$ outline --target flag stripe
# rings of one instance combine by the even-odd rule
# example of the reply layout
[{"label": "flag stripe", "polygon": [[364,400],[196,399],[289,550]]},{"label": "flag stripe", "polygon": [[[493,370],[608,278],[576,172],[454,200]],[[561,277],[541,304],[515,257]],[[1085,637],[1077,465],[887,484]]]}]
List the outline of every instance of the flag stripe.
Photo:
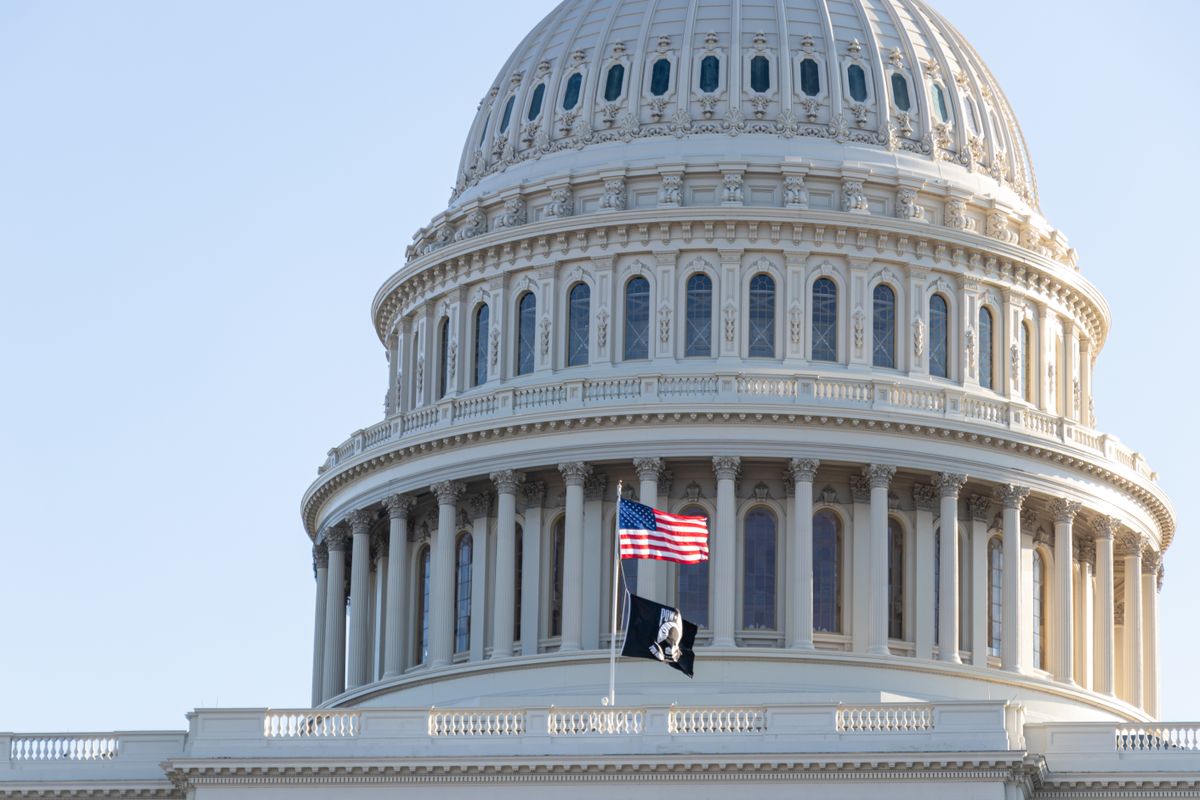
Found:
[{"label": "flag stripe", "polygon": [[700,563],[708,560],[708,530],[706,517],[671,514],[637,503],[620,500],[618,514],[618,526],[621,557],[670,561],[678,563]]}]

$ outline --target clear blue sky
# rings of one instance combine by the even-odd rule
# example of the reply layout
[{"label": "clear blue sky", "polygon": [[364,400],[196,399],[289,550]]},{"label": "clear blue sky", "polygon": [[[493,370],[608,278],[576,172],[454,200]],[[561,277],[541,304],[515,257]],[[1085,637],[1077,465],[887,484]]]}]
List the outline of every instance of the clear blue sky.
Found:
[{"label": "clear blue sky", "polygon": [[[0,0],[0,445],[0,653],[0,731],[183,728],[185,712],[196,706],[304,706],[309,700],[313,582],[297,504],[328,448],[382,416],[386,361],[369,323],[369,302],[378,285],[400,264],[411,233],[444,207],[473,110],[509,51],[553,3],[220,1],[164,2]],[[1191,689],[1200,655],[1192,616],[1200,603],[1200,546],[1196,539],[1195,428],[1188,420],[1198,381],[1183,333],[1195,321],[1198,272],[1191,240],[1197,182],[1194,134],[1200,128],[1191,62],[1200,3],[1007,0],[1002,11],[976,0],[936,0],[936,5],[970,38],[1001,81],[1023,124],[1037,167],[1045,212],[1079,250],[1084,271],[1111,302],[1115,325],[1098,367],[1096,389],[1100,426],[1146,454],[1176,503],[1180,532],[1168,555],[1161,621],[1164,710],[1169,719],[1200,719],[1200,694]]]}]

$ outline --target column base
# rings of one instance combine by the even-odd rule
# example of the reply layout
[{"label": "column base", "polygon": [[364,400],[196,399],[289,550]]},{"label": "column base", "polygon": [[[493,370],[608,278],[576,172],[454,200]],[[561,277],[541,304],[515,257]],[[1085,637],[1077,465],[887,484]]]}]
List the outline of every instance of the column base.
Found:
[{"label": "column base", "polygon": [[797,642],[792,645],[790,649],[794,651],[812,652],[816,649],[814,643],[810,641],[808,642]]},{"label": "column base", "polygon": [[717,648],[735,648],[737,643],[731,638],[724,638],[720,639],[714,639],[710,645],[710,647]]},{"label": "column base", "polygon": [[558,652],[576,652],[581,650],[581,645],[573,642],[561,642]]},{"label": "column base", "polygon": [[963,663],[961,657],[957,653],[953,653],[955,654],[949,656],[943,657],[939,655],[938,661],[944,663],[961,664]]},{"label": "column base", "polygon": [[869,655],[890,656],[892,655],[889,648],[886,646],[874,646],[869,648],[867,652]]}]

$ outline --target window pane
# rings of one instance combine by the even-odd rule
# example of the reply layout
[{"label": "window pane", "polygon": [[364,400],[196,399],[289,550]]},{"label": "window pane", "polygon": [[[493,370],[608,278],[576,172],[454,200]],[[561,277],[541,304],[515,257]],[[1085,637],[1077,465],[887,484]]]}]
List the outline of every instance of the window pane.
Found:
[{"label": "window pane", "polygon": [[448,385],[448,374],[450,365],[449,358],[449,319],[443,319],[439,327],[439,361],[440,365],[439,374],[439,390],[438,395],[439,399],[446,396]]},{"label": "window pane", "polygon": [[518,375],[531,373],[535,368],[536,302],[533,292],[526,292],[521,298],[519,302],[517,369]]},{"label": "window pane", "polygon": [[1043,598],[1043,561],[1041,555],[1036,549],[1033,554],[1032,576],[1033,592],[1032,604],[1033,618],[1032,632],[1033,644],[1033,662],[1039,669],[1045,669],[1045,663],[1043,641],[1044,609]]},{"label": "window pane", "polygon": [[1024,398],[1027,402],[1032,402],[1034,385],[1033,373],[1032,331],[1029,322],[1024,322],[1021,327],[1022,378]]},{"label": "window pane", "polygon": [[521,617],[522,611],[521,598],[521,590],[523,579],[523,528],[518,523],[515,527],[514,598],[513,642],[521,641]]},{"label": "window pane", "polygon": [[424,548],[419,558],[419,567],[420,585],[418,590],[419,608],[419,624],[417,646],[418,660],[420,664],[428,661],[429,631],[430,570],[430,548]]},{"label": "window pane", "polygon": [[480,133],[479,146],[482,147],[486,139],[488,125],[490,122],[490,113],[485,120]]},{"label": "window pane", "polygon": [[1001,655],[1002,627],[1002,559],[1001,544],[999,538],[992,538],[989,543],[988,552],[989,583],[988,588],[988,606],[989,614],[988,623],[989,651],[991,655],[997,656]]},{"label": "window pane", "polygon": [[506,132],[508,128],[515,99],[515,95],[509,97],[504,108],[500,128],[500,133]]},{"label": "window pane", "polygon": [[979,353],[980,383],[982,388],[994,389],[993,342],[993,319],[991,311],[986,307],[980,309],[979,318]]},{"label": "window pane", "polygon": [[908,89],[907,82],[904,76],[898,73],[893,73],[891,77],[892,90],[893,94],[893,102],[899,110],[906,112],[910,110],[911,104]]},{"label": "window pane", "polygon": [[[702,628],[708,627],[708,607],[709,563],[705,561],[694,564],[678,564],[678,605],[683,618]],[[681,511],[683,515],[708,516],[702,508],[692,507]]]},{"label": "window pane", "polygon": [[904,535],[898,523],[893,519],[888,519],[888,526],[888,637],[895,639],[902,639],[904,635]]},{"label": "window pane", "polygon": [[752,58],[750,66],[750,78],[752,90],[756,92],[767,92],[770,88],[770,61],[764,56],[759,55]]},{"label": "window pane", "polygon": [[718,57],[710,55],[703,58],[701,62],[700,75],[700,89],[704,92],[713,92],[717,90],[719,83],[720,63]]},{"label": "window pane", "polygon": [[607,76],[604,97],[606,101],[611,102],[615,101],[621,97],[625,70],[623,64],[615,64],[609,68]]},{"label": "window pane", "polygon": [[540,115],[545,91],[545,83],[538,85],[534,90],[527,115],[527,119],[531,121],[536,119]]},{"label": "window pane", "polygon": [[930,361],[930,375],[945,378],[949,377],[948,362],[948,308],[946,300],[940,295],[933,295],[929,301]]},{"label": "window pane", "polygon": [[712,281],[707,275],[697,273],[688,278],[686,306],[686,338],[685,357],[710,357],[712,353]]},{"label": "window pane", "polygon": [[813,629],[819,632],[840,632],[840,576],[841,538],[840,523],[836,515],[826,509],[815,513],[813,520]]},{"label": "window pane", "polygon": [[820,94],[820,76],[817,62],[812,59],[804,59],[801,63],[800,68],[801,86],[802,92],[807,96],[812,97]]},{"label": "window pane", "polygon": [[590,288],[585,284],[581,283],[573,287],[569,296],[569,307],[568,340],[567,347],[568,351],[567,366],[574,366],[587,364],[589,359],[589,341]]},{"label": "window pane", "polygon": [[873,312],[873,365],[878,367],[895,368],[896,364],[895,357],[896,308],[895,293],[889,286],[881,284],[874,289]]},{"label": "window pane", "polygon": [[743,613],[742,628],[748,630],[772,630],[776,628],[775,611],[776,581],[776,519],[772,513],[764,509],[755,509],[745,517],[743,580]]},{"label": "window pane", "polygon": [[457,551],[455,609],[455,652],[464,652],[469,649],[470,643],[472,572],[472,538],[468,533],[459,540]]},{"label": "window pane", "polygon": [[852,99],[858,102],[864,102],[867,98],[867,93],[865,73],[862,67],[856,64],[851,64],[848,69],[848,77],[849,91]]},{"label": "window pane", "polygon": [[625,317],[624,360],[648,359],[649,329],[649,284],[645,278],[638,277],[631,280],[626,284],[625,299]]},{"label": "window pane", "polygon": [[941,533],[940,528],[934,531],[934,548],[933,603],[934,619],[933,623],[934,645],[940,644],[940,610],[941,540]]},{"label": "window pane", "polygon": [[552,567],[549,630],[549,636],[554,637],[561,636],[562,628],[565,531],[565,520],[559,519],[555,525],[553,532],[551,559]]},{"label": "window pane", "polygon": [[485,304],[480,306],[476,313],[475,326],[474,367],[474,385],[478,386],[486,383],[488,376],[489,307]]},{"label": "window pane", "polygon": [[943,123],[949,122],[950,118],[946,98],[945,93],[940,84],[934,84],[933,89],[935,104],[940,118]]},{"label": "window pane", "polygon": [[749,309],[749,357],[775,357],[775,282],[769,275],[759,274],[752,278],[750,284]]},{"label": "window pane", "polygon": [[652,71],[650,93],[654,96],[662,96],[669,90],[670,78],[671,62],[664,58],[656,60],[653,66]]},{"label": "window pane", "polygon": [[582,80],[582,73],[576,72],[570,76],[567,82],[564,95],[563,106],[563,110],[571,110],[577,105],[580,95]]},{"label": "window pane", "polygon": [[812,360],[817,361],[828,361],[833,362],[837,360],[837,288],[833,281],[822,277],[813,284],[812,313]]}]

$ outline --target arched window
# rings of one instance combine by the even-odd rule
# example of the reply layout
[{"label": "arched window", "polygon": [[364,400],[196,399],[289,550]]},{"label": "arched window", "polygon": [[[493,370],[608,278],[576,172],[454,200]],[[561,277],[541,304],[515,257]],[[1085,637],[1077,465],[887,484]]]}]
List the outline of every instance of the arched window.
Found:
[{"label": "arched window", "polygon": [[941,122],[946,123],[950,122],[950,115],[947,103],[945,92],[940,84],[935,83],[933,86],[934,102]]},{"label": "arched window", "polygon": [[508,129],[515,100],[515,95],[511,95],[508,99],[505,105],[503,112],[499,131],[501,134],[505,133]]},{"label": "arched window", "polygon": [[813,629],[819,632],[841,632],[841,604],[840,581],[842,542],[841,521],[832,511],[822,510],[813,515]]},{"label": "arched window", "polygon": [[669,89],[670,83],[671,63],[669,59],[661,58],[654,62],[652,69],[650,91],[651,95],[658,97],[665,95]]},{"label": "arched window", "polygon": [[979,359],[979,376],[981,388],[994,389],[995,385],[994,366],[994,351],[993,318],[992,312],[986,307],[981,307],[979,313],[978,335]]},{"label": "arched window", "polygon": [[535,368],[536,312],[536,298],[532,291],[526,291],[520,298],[518,302],[517,343],[517,375],[530,374]]},{"label": "arched window", "polygon": [[521,623],[522,607],[521,603],[522,597],[521,589],[523,580],[523,527],[518,524],[515,528],[514,592],[513,642],[521,641]]},{"label": "arched window", "polygon": [[1045,606],[1044,601],[1044,564],[1041,552],[1035,548],[1032,557],[1032,629],[1033,663],[1040,669],[1046,669],[1046,651],[1044,645]]},{"label": "arched window", "polygon": [[988,650],[990,655],[1000,656],[1002,644],[1003,607],[1002,603],[1003,585],[1003,555],[1000,537],[991,537],[988,546],[988,596],[987,600],[988,614]]},{"label": "arched window", "polygon": [[449,334],[449,319],[444,317],[439,326],[439,368],[438,398],[440,399],[446,396],[449,384],[450,359]]},{"label": "arched window", "polygon": [[949,378],[948,349],[948,303],[941,294],[934,294],[929,301],[929,370],[931,375],[943,378]]},{"label": "arched window", "polygon": [[1022,370],[1021,379],[1024,399],[1028,402],[1033,403],[1035,386],[1034,377],[1033,338],[1031,324],[1026,320],[1021,326],[1021,348]]},{"label": "arched window", "polygon": [[933,623],[934,645],[940,644],[940,607],[941,539],[940,526],[934,533],[934,541],[933,546],[934,550],[933,601]]},{"label": "arched window", "polygon": [[893,101],[896,107],[903,112],[908,112],[911,107],[911,102],[908,89],[907,81],[904,75],[897,73],[892,73],[891,78]]},{"label": "arched window", "polygon": [[490,121],[490,112],[485,119],[484,123],[481,129],[479,141],[479,146],[482,147],[486,140],[486,136],[488,128]]},{"label": "arched window", "polygon": [[541,112],[545,91],[545,84],[541,83],[535,89],[532,96],[529,108],[527,112],[527,120],[532,121],[538,118]]},{"label": "arched window", "polygon": [[897,521],[889,517],[888,524],[888,636],[893,639],[904,639],[904,533]]},{"label": "arched window", "polygon": [[750,69],[750,77],[751,89],[756,92],[762,93],[767,92],[770,88],[770,63],[768,58],[762,55],[758,55],[751,58]]},{"label": "arched window", "polygon": [[416,645],[414,662],[419,663],[424,663],[430,659],[430,548],[422,547],[421,552],[416,555],[416,626]]},{"label": "arched window", "polygon": [[[421,343],[419,334],[414,333],[413,340],[412,364],[415,366],[421,361]],[[423,399],[422,395],[423,387],[419,385],[418,381],[415,379],[411,381],[413,393],[412,406],[420,404]]]},{"label": "arched window", "polygon": [[573,110],[578,103],[580,96],[582,84],[582,73],[576,71],[568,78],[565,89],[563,101],[563,110]]},{"label": "arched window", "polygon": [[[684,619],[688,620],[703,628],[708,627],[709,561],[704,561],[694,564],[680,564],[677,569],[678,581],[678,607]],[[691,507],[679,512],[684,515],[701,516],[707,517],[707,513],[703,508]]]},{"label": "arched window", "polygon": [[563,597],[564,575],[565,521],[561,517],[556,522],[552,530],[551,551],[551,571],[548,633],[549,637],[560,637],[562,632]]},{"label": "arched window", "polygon": [[625,288],[624,360],[647,359],[649,355],[650,286],[647,279],[639,276],[627,281]]},{"label": "arched window", "polygon": [[611,66],[608,71],[605,84],[604,99],[608,102],[613,102],[619,99],[622,93],[625,71],[624,65],[618,63]]},{"label": "arched window", "polygon": [[749,357],[775,357],[775,283],[771,276],[764,274],[757,274],[751,280],[749,286]]},{"label": "arched window", "polygon": [[590,289],[586,283],[578,283],[570,290],[569,297],[567,348],[567,366],[586,365],[589,359]]},{"label": "arched window", "polygon": [[812,360],[833,362],[837,361],[837,285],[829,278],[820,278],[813,284],[812,295]]},{"label": "arched window", "polygon": [[456,551],[455,594],[455,652],[466,652],[470,646],[473,542],[471,534],[463,534],[458,541]]},{"label": "arched window", "polygon": [[814,97],[820,94],[820,74],[818,64],[814,59],[806,58],[801,61],[800,66],[800,80],[801,90],[807,97]]},{"label": "arched window", "polygon": [[490,312],[487,304],[483,304],[478,307],[475,314],[474,366],[473,385],[478,386],[487,382],[488,376],[488,355],[489,321]]},{"label": "arched window", "polygon": [[865,72],[861,66],[857,64],[851,64],[848,68],[847,72],[849,92],[853,100],[857,102],[862,102],[866,101],[868,96],[866,82]]},{"label": "arched window", "polygon": [[689,277],[686,288],[685,337],[685,357],[712,357],[712,282],[707,274],[697,273]]},{"label": "arched window", "polygon": [[767,509],[757,508],[747,514],[744,521],[743,556],[743,611],[742,628],[748,630],[776,630],[776,555],[777,523],[775,515]]},{"label": "arched window", "polygon": [[896,301],[894,289],[885,284],[879,284],[873,291],[873,365],[877,367],[896,368],[895,347],[896,325]]},{"label": "arched window", "polygon": [[701,60],[699,85],[702,92],[710,93],[714,92],[718,89],[720,81],[720,62],[718,57],[713,55],[708,55]]}]

